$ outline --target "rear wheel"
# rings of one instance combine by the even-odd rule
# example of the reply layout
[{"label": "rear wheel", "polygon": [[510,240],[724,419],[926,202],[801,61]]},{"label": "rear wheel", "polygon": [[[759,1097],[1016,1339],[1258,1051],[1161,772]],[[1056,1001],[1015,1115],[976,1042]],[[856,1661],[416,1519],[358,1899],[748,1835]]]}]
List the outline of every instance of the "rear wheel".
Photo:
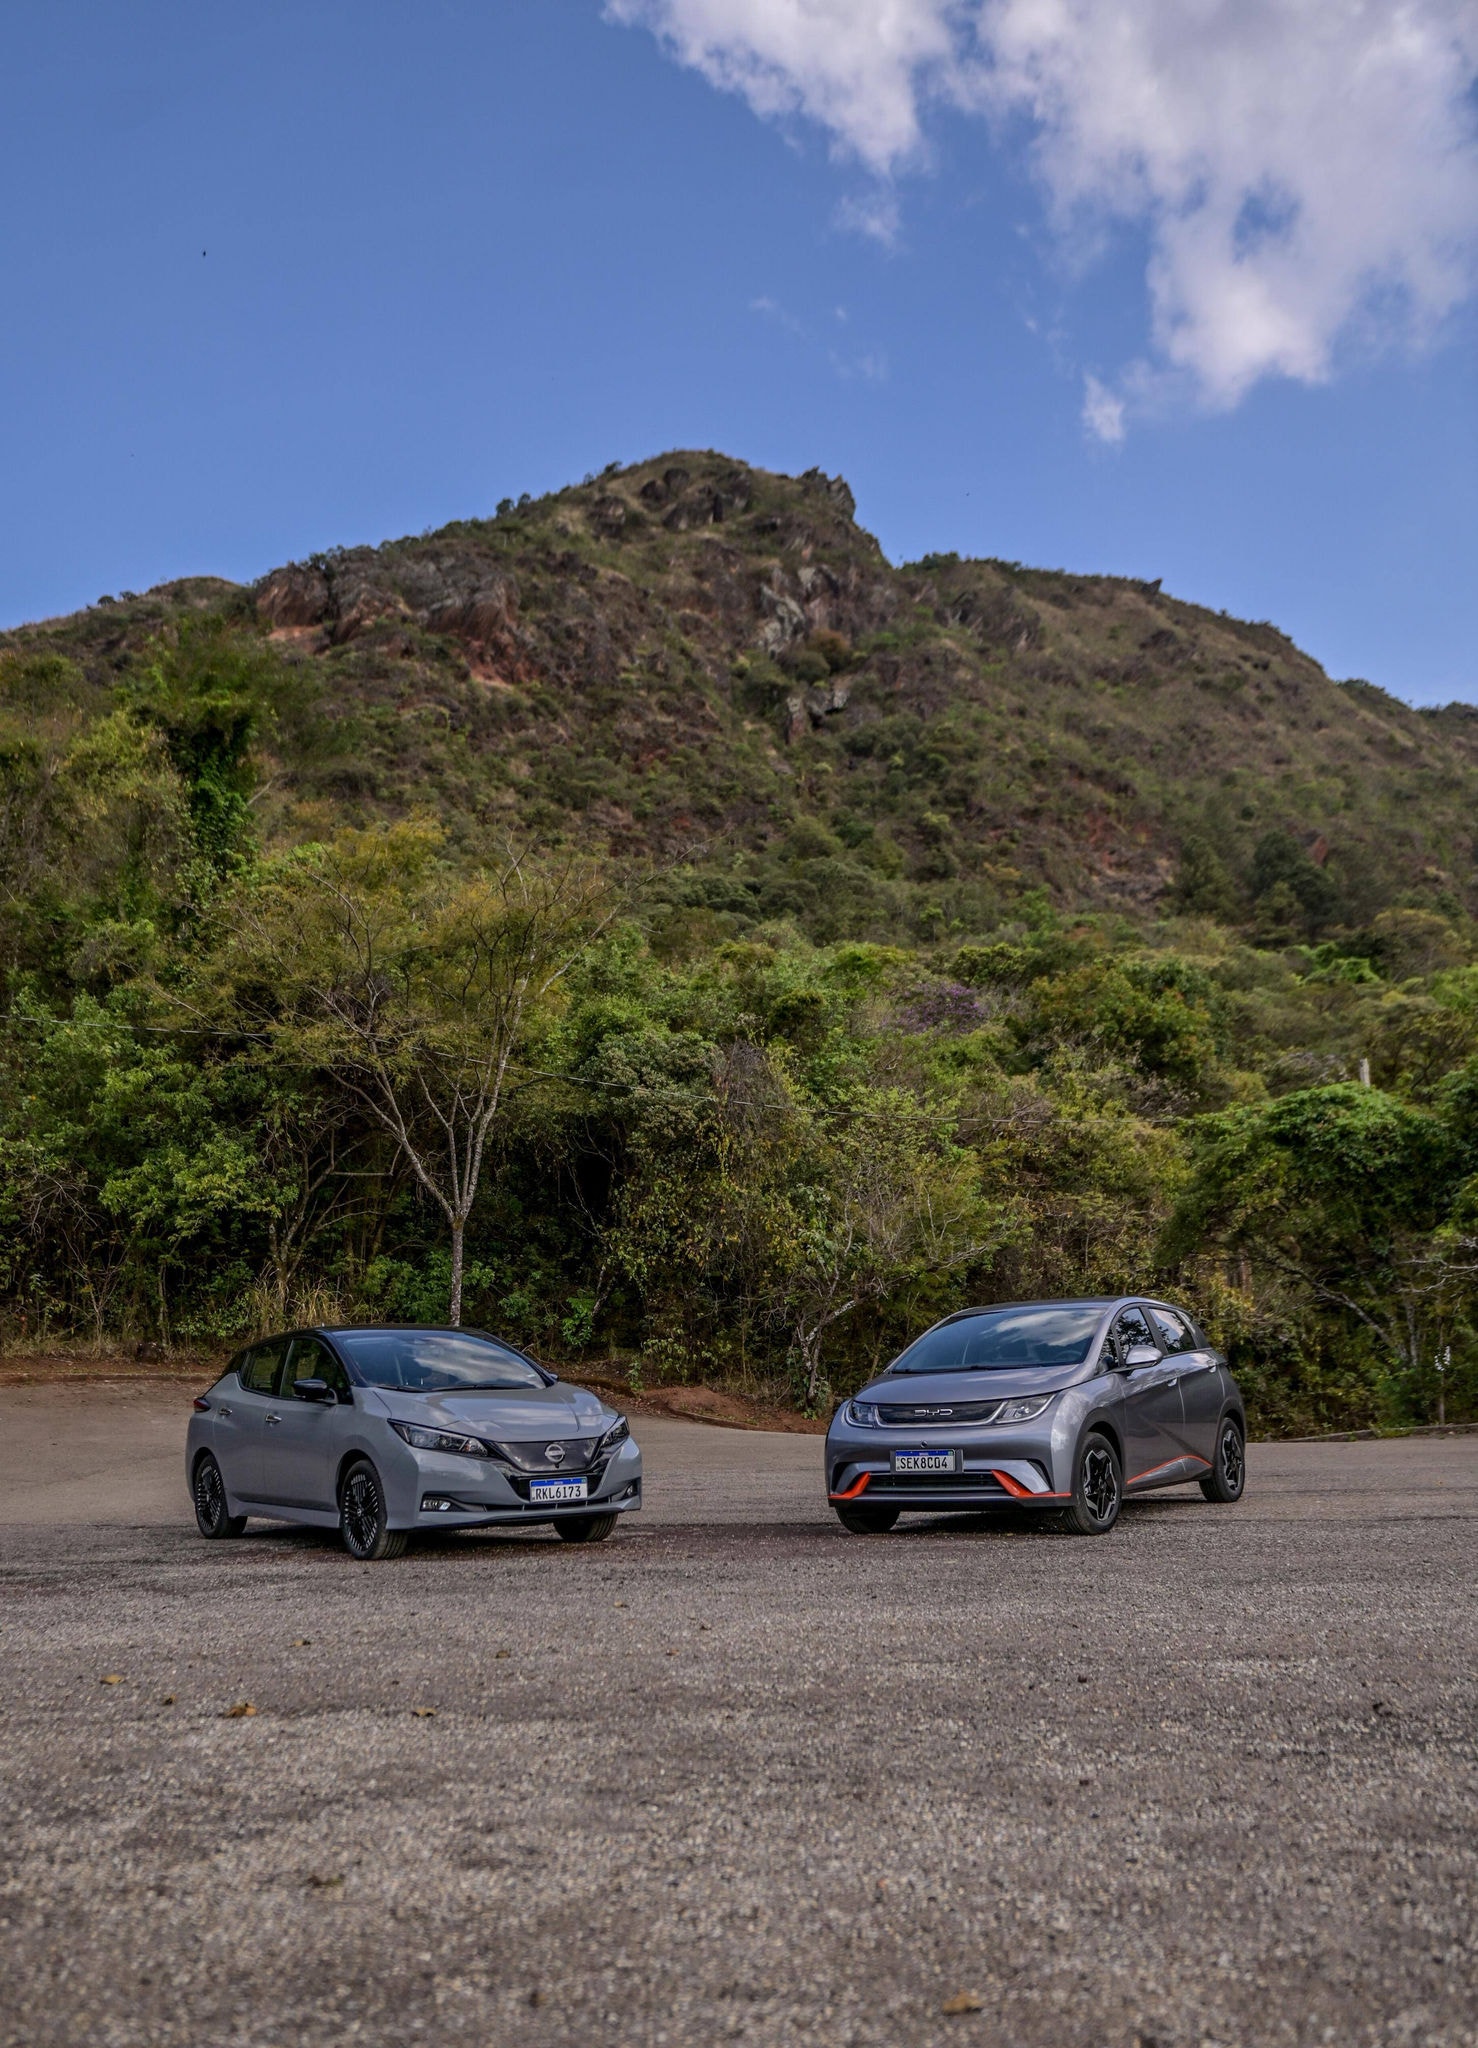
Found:
[{"label": "rear wheel", "polygon": [[836,1506],[835,1511],[842,1526],[854,1535],[877,1535],[889,1533],[898,1521],[901,1510],[896,1507],[878,1505],[845,1504]]},{"label": "rear wheel", "polygon": [[1201,1491],[1208,1501],[1219,1504],[1231,1504],[1240,1499],[1245,1487],[1245,1445],[1239,1425],[1233,1417],[1228,1416],[1223,1421],[1219,1435],[1212,1470],[1199,1481]]},{"label": "rear wheel", "polygon": [[192,1495],[197,1527],[204,1537],[215,1539],[240,1537],[246,1527],[247,1516],[231,1516],[223,1479],[219,1466],[213,1455],[207,1451],[198,1461],[195,1470]]},{"label": "rear wheel", "polygon": [[353,1462],[345,1473],[340,1489],[340,1531],[345,1547],[359,1561],[378,1561],[401,1556],[407,1547],[408,1537],[404,1531],[392,1532],[388,1527],[388,1513],[383,1488],[373,1464],[362,1458]]},{"label": "rear wheel", "polygon": [[1071,1506],[1064,1513],[1064,1524],[1070,1531],[1087,1535],[1107,1534],[1117,1521],[1122,1501],[1122,1475],[1118,1455],[1111,1441],[1099,1431],[1090,1431],[1081,1441],[1076,1458]]},{"label": "rear wheel", "polygon": [[613,1513],[601,1515],[570,1517],[557,1520],[554,1526],[560,1538],[567,1543],[580,1544],[603,1541],[611,1535],[619,1517]]}]

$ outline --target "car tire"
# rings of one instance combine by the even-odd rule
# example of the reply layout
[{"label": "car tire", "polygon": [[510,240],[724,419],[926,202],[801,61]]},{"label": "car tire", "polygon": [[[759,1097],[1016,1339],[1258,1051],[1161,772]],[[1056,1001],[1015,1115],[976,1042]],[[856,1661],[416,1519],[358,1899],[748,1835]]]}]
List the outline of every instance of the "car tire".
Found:
[{"label": "car tire", "polygon": [[562,1518],[553,1523],[558,1535],[566,1543],[579,1544],[604,1541],[611,1535],[617,1524],[618,1516],[613,1513],[599,1515]]},{"label": "car tire", "polygon": [[339,1488],[340,1534],[346,1550],[358,1561],[382,1561],[403,1555],[408,1543],[408,1532],[389,1530],[388,1511],[382,1484],[372,1463],[367,1458],[357,1458],[345,1471]]},{"label": "car tire", "polygon": [[1071,1506],[1063,1514],[1063,1524],[1070,1532],[1093,1536],[1105,1535],[1113,1528],[1118,1518],[1123,1498],[1122,1470],[1118,1454],[1111,1440],[1100,1431],[1091,1430],[1081,1439],[1075,1459]]},{"label": "car tire", "polygon": [[835,1510],[838,1520],[849,1533],[857,1535],[881,1535],[890,1532],[897,1523],[901,1510],[897,1507],[878,1505],[836,1505]]},{"label": "car tire", "polygon": [[247,1522],[246,1515],[231,1516],[223,1478],[217,1460],[207,1451],[196,1463],[192,1487],[192,1496],[197,1527],[202,1536],[211,1539],[238,1538],[244,1532]]},{"label": "car tire", "polygon": [[1218,1504],[1232,1504],[1240,1499],[1245,1489],[1245,1443],[1240,1426],[1233,1416],[1223,1418],[1211,1471],[1199,1481],[1200,1489],[1206,1501]]}]

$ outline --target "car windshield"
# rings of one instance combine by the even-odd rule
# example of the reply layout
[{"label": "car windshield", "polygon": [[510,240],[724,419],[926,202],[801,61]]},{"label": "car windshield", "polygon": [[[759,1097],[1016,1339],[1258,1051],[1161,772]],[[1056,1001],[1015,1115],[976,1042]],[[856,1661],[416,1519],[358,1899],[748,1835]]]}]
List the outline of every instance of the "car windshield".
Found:
[{"label": "car windshield", "polygon": [[416,1391],[541,1388],[549,1383],[534,1365],[510,1349],[489,1338],[463,1332],[384,1330],[338,1333],[334,1338],[361,1383],[383,1388]]},{"label": "car windshield", "polygon": [[1067,1304],[1043,1307],[1007,1308],[961,1317],[928,1331],[897,1358],[889,1369],[894,1374],[1069,1366],[1083,1362],[1105,1312],[1102,1304]]}]

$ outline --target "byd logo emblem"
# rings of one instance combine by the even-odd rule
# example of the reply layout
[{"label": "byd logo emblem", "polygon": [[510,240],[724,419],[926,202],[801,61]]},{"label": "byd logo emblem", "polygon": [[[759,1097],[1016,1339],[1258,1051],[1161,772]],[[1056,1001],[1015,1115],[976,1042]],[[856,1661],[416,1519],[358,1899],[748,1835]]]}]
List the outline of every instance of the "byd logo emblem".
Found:
[{"label": "byd logo emblem", "polygon": [[923,1411],[926,1416],[933,1419],[946,1419],[952,1416],[953,1411],[951,1407],[936,1407]]},{"label": "byd logo emblem", "polygon": [[556,1467],[562,1465],[565,1459],[566,1453],[563,1445],[559,1443],[552,1443],[546,1446],[545,1456],[548,1462]]}]

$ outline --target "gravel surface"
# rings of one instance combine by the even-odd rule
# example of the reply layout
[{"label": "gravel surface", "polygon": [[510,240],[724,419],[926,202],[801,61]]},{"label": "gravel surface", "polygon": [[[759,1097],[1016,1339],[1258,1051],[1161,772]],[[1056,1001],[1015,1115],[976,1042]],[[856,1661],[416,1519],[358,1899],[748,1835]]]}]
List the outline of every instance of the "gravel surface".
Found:
[{"label": "gravel surface", "polygon": [[604,1546],[576,1550],[540,1536],[446,1538],[391,1564],[357,1566],[324,1538],[255,1526],[241,1543],[203,1544],[183,1515],[179,1391],[115,1392],[115,1403],[0,1389],[0,1710],[4,1713],[0,2043],[156,2048],[346,2043],[988,2043],[1053,2048],[1252,2043],[1475,2043],[1474,1583],[1478,1440],[1251,1447],[1249,1496],[1232,1510],[1179,1491],[1132,1508],[1108,1540],[1072,1539],[1030,1521],[910,1522],[889,1539],[847,1538],[824,1509],[815,1441],[646,1422],[649,1506]]}]

